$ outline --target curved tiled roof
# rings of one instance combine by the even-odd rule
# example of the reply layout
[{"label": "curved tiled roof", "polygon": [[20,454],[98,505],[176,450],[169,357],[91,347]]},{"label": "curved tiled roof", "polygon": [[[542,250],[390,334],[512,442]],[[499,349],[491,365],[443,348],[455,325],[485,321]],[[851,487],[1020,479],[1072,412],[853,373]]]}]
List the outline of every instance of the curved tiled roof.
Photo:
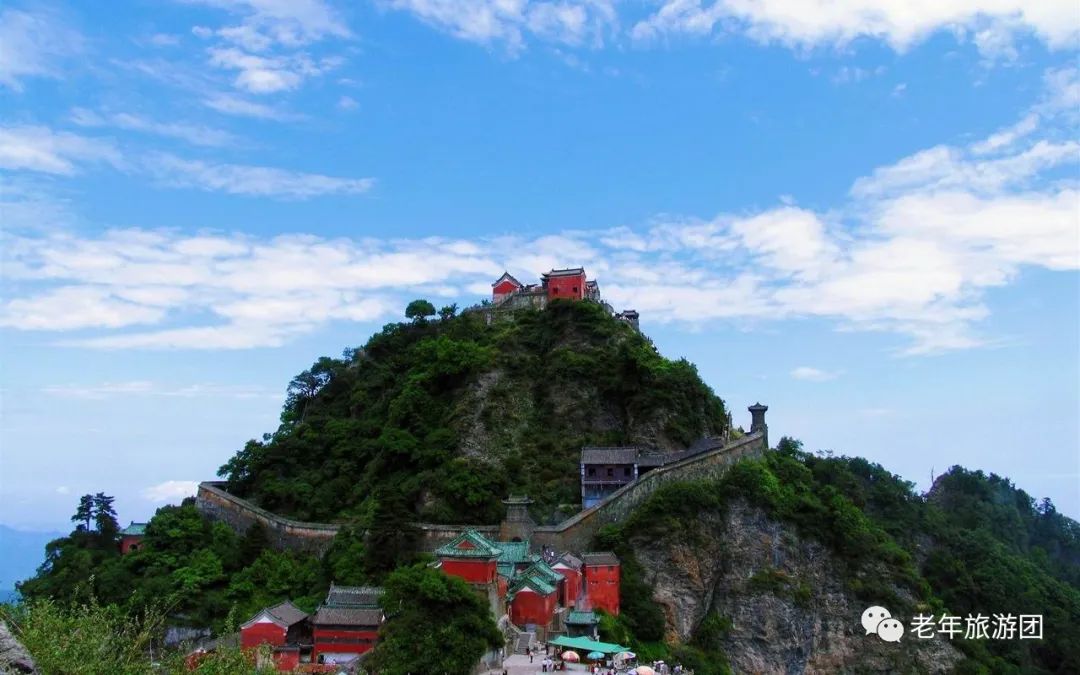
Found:
[{"label": "curved tiled roof", "polygon": [[382,589],[378,587],[366,586],[339,586],[332,584],[326,599],[326,606],[345,607],[379,607]]},{"label": "curved tiled roof", "polygon": [[502,556],[503,550],[476,530],[468,529],[447,543],[435,549],[434,554],[441,557],[472,558],[496,558]]}]

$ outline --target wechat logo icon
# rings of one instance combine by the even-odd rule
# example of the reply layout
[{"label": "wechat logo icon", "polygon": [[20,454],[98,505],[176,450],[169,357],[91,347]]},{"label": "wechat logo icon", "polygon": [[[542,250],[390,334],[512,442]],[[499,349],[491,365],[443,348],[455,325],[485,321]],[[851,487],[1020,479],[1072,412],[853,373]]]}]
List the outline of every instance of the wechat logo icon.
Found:
[{"label": "wechat logo icon", "polygon": [[861,623],[867,635],[874,634],[886,642],[899,642],[905,630],[904,626],[899,620],[892,618],[891,613],[886,608],[879,606],[872,606],[863,611],[861,618]]}]

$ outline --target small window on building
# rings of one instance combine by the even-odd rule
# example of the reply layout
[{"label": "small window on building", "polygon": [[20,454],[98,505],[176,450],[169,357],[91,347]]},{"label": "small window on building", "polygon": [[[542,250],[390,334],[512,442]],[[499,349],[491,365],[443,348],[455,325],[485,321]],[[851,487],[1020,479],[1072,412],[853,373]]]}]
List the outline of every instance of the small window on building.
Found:
[{"label": "small window on building", "polygon": [[624,467],[624,476],[630,476],[631,474],[631,467]]},{"label": "small window on building", "polygon": [[591,476],[595,476],[596,471],[594,467],[590,467],[589,469],[588,467],[588,475]]},{"label": "small window on building", "polygon": [[575,286],[572,289],[572,291],[575,293],[577,293],[579,289],[577,288],[579,287]]},{"label": "small window on building", "polygon": [[607,471],[607,476],[609,477],[613,477],[614,475],[614,469],[612,468],[608,468]]}]

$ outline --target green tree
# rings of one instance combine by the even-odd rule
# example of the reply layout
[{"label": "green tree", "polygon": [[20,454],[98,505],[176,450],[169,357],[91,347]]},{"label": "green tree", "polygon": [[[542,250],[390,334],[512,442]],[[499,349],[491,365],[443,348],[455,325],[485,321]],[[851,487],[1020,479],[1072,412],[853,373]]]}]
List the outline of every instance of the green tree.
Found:
[{"label": "green tree", "polygon": [[408,304],[405,311],[405,316],[415,323],[419,323],[425,321],[427,317],[435,315],[436,311],[434,305],[426,299],[417,299]]},{"label": "green tree", "polygon": [[103,542],[110,543],[114,541],[119,529],[116,512],[113,506],[114,498],[99,491],[93,497],[93,510],[95,526]]},{"label": "green tree", "polygon": [[438,313],[440,321],[446,321],[455,317],[458,311],[458,307],[456,303],[445,306],[439,309]]},{"label": "green tree", "polygon": [[72,516],[71,521],[77,524],[79,528],[88,531],[94,515],[94,499],[93,495],[87,494],[81,497],[75,514]]},{"label": "green tree", "polygon": [[418,673],[437,673],[449,675],[469,675],[483,654],[503,645],[503,638],[494,621],[489,606],[463,580],[420,565],[397,569],[387,577],[384,584],[383,606],[388,619],[380,631],[380,640],[365,666],[382,675],[406,675]]},{"label": "green tree", "polygon": [[375,493],[375,507],[371,517],[363,548],[364,568],[369,578],[378,579],[397,567],[412,562],[415,557],[418,538],[418,532],[413,524],[415,516],[402,491],[388,488]]},{"label": "green tree", "polygon": [[[137,614],[124,612],[115,606],[103,605],[92,598],[69,606],[46,599],[31,602],[7,611],[0,610],[0,618],[11,626],[15,635],[33,657],[40,672],[67,675],[142,675],[153,672],[192,673],[199,675],[245,675],[273,673],[274,669],[256,667],[256,657],[265,664],[269,662],[269,653],[253,654],[237,647],[221,646],[192,664],[187,661],[187,650],[183,648],[161,652],[159,645],[167,622],[167,614],[161,606],[156,604]],[[152,661],[159,663],[160,667],[152,666]]]}]

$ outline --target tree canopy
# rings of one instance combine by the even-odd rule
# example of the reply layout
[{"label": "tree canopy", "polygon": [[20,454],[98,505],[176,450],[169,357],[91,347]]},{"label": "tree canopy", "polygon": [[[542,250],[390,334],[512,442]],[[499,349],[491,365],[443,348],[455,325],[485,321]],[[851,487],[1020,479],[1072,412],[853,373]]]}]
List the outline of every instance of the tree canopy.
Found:
[{"label": "tree canopy", "polygon": [[383,675],[408,675],[416,673],[444,673],[448,675],[467,675],[473,672],[483,653],[502,646],[503,638],[493,619],[491,609],[469,585],[460,579],[422,565],[398,568],[386,578],[382,600],[387,619],[380,632],[379,641],[366,663],[367,667]]},{"label": "tree canopy", "polygon": [[539,522],[558,522],[579,509],[578,458],[582,445],[641,444],[680,449],[706,435],[721,433],[727,425],[726,409],[689,362],[664,359],[647,339],[594,303],[554,302],[545,311],[521,311],[510,321],[487,322],[478,314],[444,307],[440,320],[389,324],[360,348],[347,350],[341,359],[323,357],[291,382],[277,431],[249,442],[218,472],[228,481],[228,489],[274,512],[305,521],[366,522],[378,507],[380,493],[403,495],[405,509],[424,522],[497,522],[503,511],[501,500],[512,490],[530,494]]}]

